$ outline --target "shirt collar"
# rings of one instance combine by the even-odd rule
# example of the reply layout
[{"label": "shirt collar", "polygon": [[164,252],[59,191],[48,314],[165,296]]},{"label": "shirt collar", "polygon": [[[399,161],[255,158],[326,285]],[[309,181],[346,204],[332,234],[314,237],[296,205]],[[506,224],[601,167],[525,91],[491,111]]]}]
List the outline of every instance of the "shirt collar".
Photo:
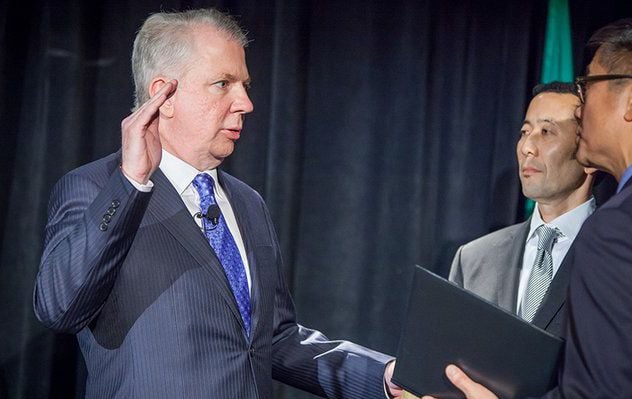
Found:
[{"label": "shirt collar", "polygon": [[624,172],[621,178],[617,188],[616,193],[619,193],[623,188],[628,181],[632,176],[632,165],[630,165]]},{"label": "shirt collar", "polygon": [[560,238],[566,237],[572,240],[576,237],[583,223],[594,211],[596,207],[595,200],[592,196],[591,198],[582,204],[556,218],[548,223],[543,221],[539,212],[539,206],[537,203],[531,218],[530,228],[527,240],[528,241],[534,237],[535,231],[540,225],[544,224],[550,227],[559,229],[558,230],[562,233]]},{"label": "shirt collar", "polygon": [[[200,172],[194,167],[163,149],[160,168],[167,178],[175,188],[178,194],[182,196],[184,192],[190,185],[193,180]],[[205,171],[213,178],[216,183],[217,181],[217,168]]]}]

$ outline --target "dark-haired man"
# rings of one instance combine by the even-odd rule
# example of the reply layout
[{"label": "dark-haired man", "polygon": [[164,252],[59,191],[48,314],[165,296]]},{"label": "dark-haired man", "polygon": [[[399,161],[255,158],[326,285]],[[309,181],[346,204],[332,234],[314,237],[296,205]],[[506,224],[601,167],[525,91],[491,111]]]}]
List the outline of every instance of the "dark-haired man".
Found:
[{"label": "dark-haired man", "polygon": [[[632,291],[632,25],[632,17],[608,25],[596,32],[588,42],[588,49],[593,55],[587,70],[587,76],[577,78],[578,91],[582,104],[575,113],[580,123],[577,158],[582,164],[600,169],[613,175],[619,183],[617,193],[586,221],[567,257],[573,266],[569,286],[569,325],[567,330],[564,360],[558,381],[558,389],[546,395],[547,398],[632,398]],[[456,366],[449,365],[445,374],[470,399],[488,399],[496,397],[489,390],[473,381]]]},{"label": "dark-haired man", "polygon": [[565,301],[569,269],[568,265],[562,261],[585,220],[595,210],[595,201],[591,194],[593,175],[575,160],[577,129],[574,113],[580,102],[573,84],[554,82],[536,86],[522,126],[516,151],[523,194],[537,203],[533,214],[527,221],[501,229],[466,244],[458,249],[451,268],[450,279],[469,290],[558,336],[563,334],[566,323],[566,310]]}]

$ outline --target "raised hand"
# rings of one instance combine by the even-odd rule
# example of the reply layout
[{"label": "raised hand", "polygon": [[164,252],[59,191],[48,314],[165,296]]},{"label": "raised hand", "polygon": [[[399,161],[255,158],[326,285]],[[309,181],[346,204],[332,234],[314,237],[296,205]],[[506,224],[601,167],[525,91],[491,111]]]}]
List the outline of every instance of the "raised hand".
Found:
[{"label": "raised hand", "polygon": [[138,183],[145,184],[149,181],[150,177],[160,164],[162,147],[160,141],[158,126],[159,122],[159,109],[177,88],[177,81],[173,80],[166,83],[146,102],[134,112],[122,121],[121,125],[122,135],[122,169],[125,175]]}]

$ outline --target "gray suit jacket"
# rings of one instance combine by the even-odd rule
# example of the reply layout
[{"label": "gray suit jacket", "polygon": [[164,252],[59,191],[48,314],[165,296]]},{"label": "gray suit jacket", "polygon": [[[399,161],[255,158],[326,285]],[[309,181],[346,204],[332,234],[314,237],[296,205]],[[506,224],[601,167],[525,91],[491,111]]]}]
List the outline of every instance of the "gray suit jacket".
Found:
[{"label": "gray suit jacket", "polygon": [[[520,271],[522,266],[524,247],[529,229],[530,219],[525,222],[507,227],[484,236],[462,246],[458,249],[452,264],[450,275],[450,280],[503,308],[514,313],[516,309]],[[565,259],[558,270],[544,298],[541,306],[534,318],[533,324],[558,336],[562,336],[565,330],[566,322],[566,294],[569,276],[569,263]]]},{"label": "gray suit jacket", "polygon": [[159,169],[152,177],[154,188],[149,194],[135,190],[120,171],[118,153],[74,170],[61,179],[52,192],[43,254],[34,294],[34,306],[37,317],[47,326],[57,331],[76,333],[88,369],[87,398],[272,398],[272,377],[322,396],[341,398],[383,398],[383,371],[387,356],[344,341],[329,341],[322,333],[297,325],[293,305],[284,280],[278,242],[266,207],[261,197],[244,183],[220,171],[219,180],[233,207],[247,252],[252,280],[252,324],[250,337],[246,334],[234,297],[220,263],[176,191]]}]

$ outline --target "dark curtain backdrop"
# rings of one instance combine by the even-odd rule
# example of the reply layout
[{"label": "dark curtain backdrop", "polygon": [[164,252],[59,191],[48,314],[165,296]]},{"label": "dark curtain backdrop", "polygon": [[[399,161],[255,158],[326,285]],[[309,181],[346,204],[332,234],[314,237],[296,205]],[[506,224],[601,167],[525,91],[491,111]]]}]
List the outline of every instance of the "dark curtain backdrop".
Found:
[{"label": "dark curtain backdrop", "polygon": [[[331,338],[347,338],[393,355],[396,350],[412,267],[417,262],[445,275],[457,245],[521,218],[522,204],[515,162],[515,143],[531,87],[538,81],[547,1],[502,0],[424,1],[364,1],[360,0],[276,1],[237,0],[224,2],[157,0],[96,2],[80,1],[0,0],[0,398],[81,398],[85,373],[73,336],[52,334],[37,323],[32,312],[32,290],[41,252],[48,194],[55,181],[73,168],[117,150],[120,143],[119,123],[128,113],[133,99],[129,61],[134,33],[150,12],[213,5],[237,15],[253,39],[247,53],[255,112],[247,118],[245,132],[226,169],[258,190],[268,202],[284,252],[285,269],[301,322],[326,332]],[[571,2],[576,69],[584,68],[582,46],[593,30],[617,18],[632,15],[630,2],[608,0]],[[294,389],[278,386],[277,398],[308,398]]]}]

